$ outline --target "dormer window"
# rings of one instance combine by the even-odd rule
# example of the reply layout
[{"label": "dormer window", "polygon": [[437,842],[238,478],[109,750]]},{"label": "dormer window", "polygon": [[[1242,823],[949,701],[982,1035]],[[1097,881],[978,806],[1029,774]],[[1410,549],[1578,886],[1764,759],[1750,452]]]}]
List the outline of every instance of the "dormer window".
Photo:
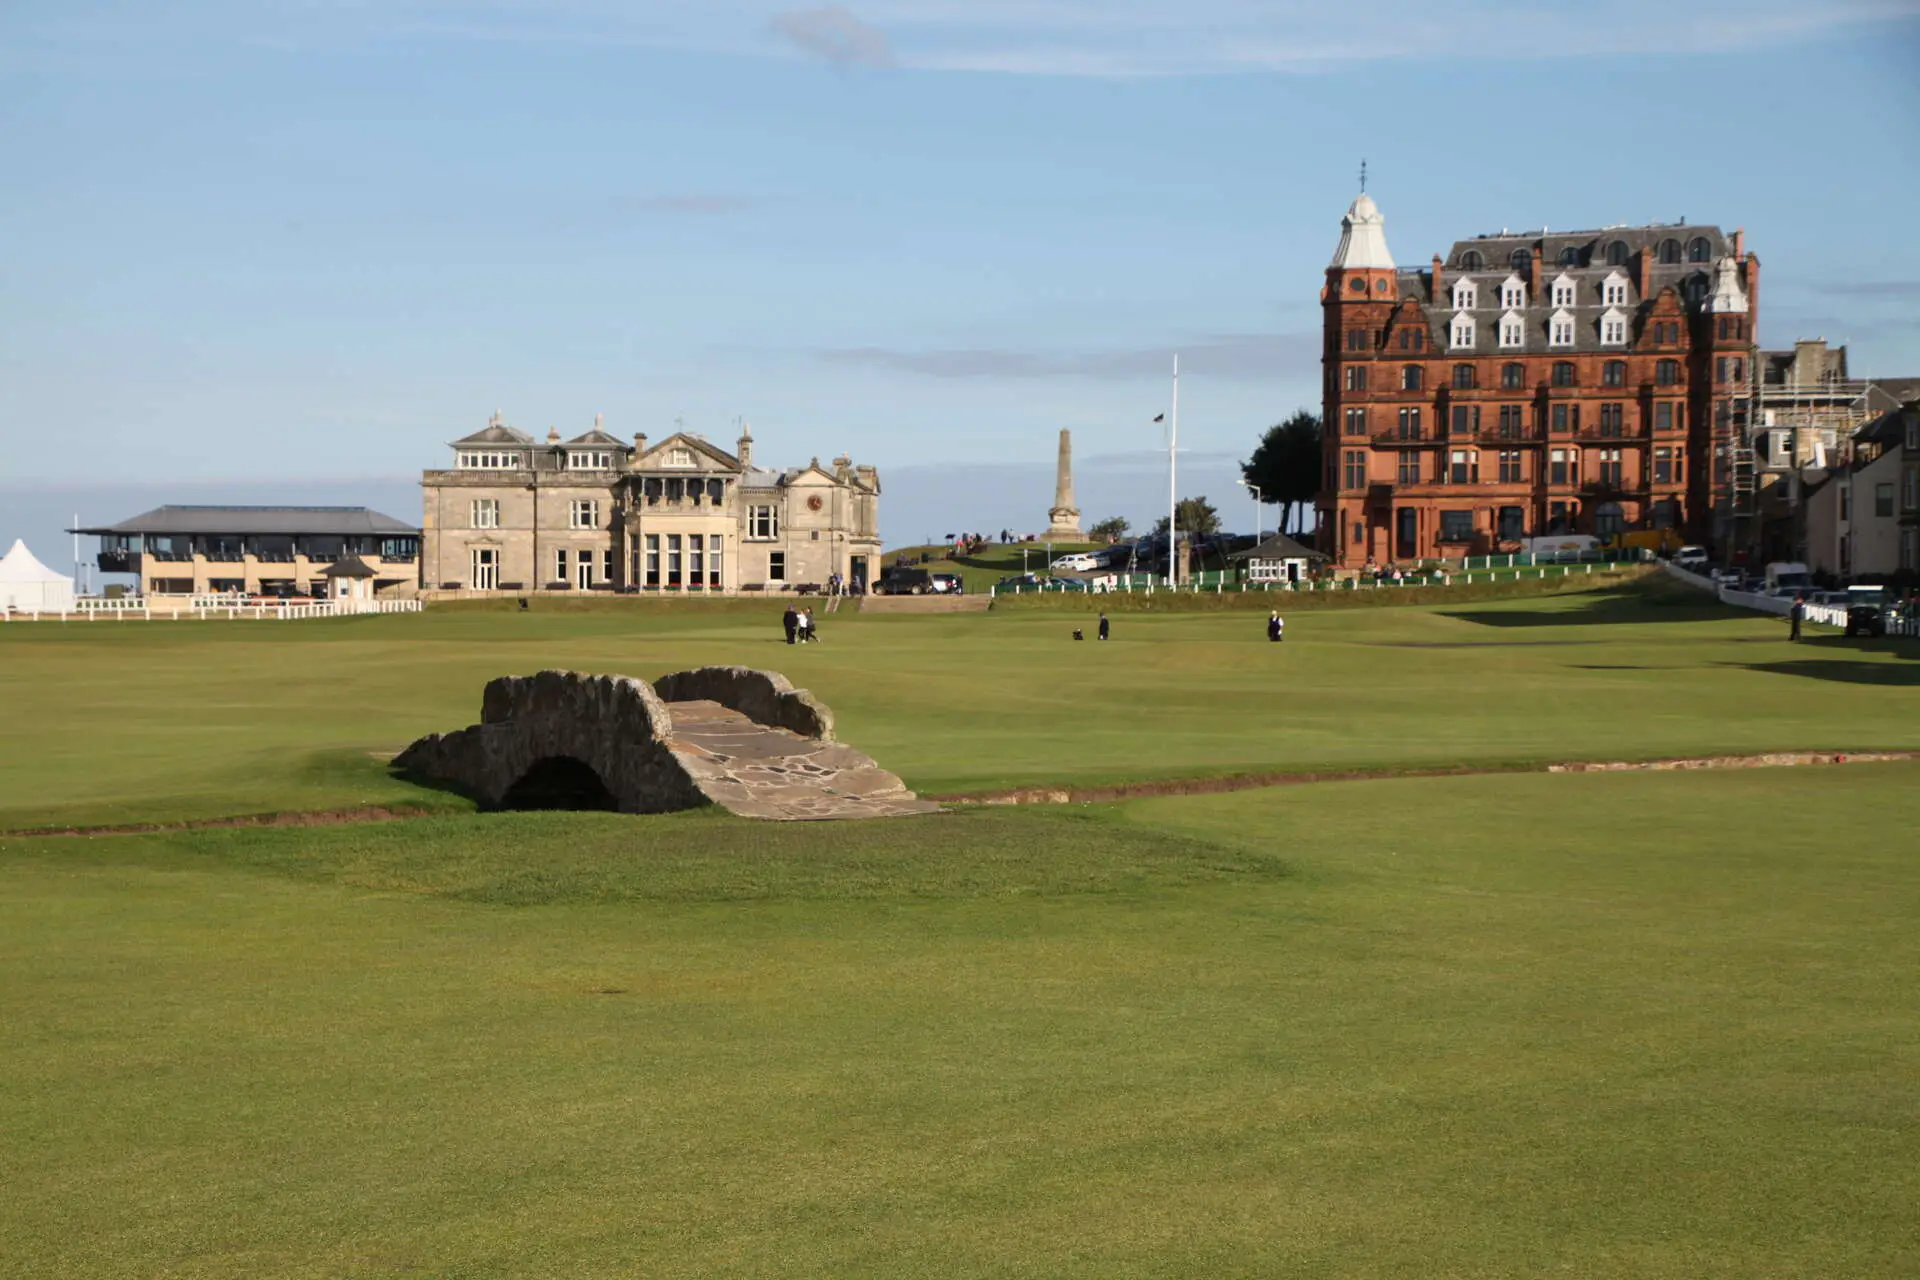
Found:
[{"label": "dormer window", "polygon": [[611,452],[604,450],[573,450],[568,453],[567,466],[569,470],[611,470]]},{"label": "dormer window", "polygon": [[691,468],[695,465],[693,451],[684,447],[676,447],[666,451],[661,462],[662,466],[672,468]]},{"label": "dormer window", "polygon": [[1455,284],[1452,291],[1454,310],[1468,310],[1477,306],[1477,286],[1470,281],[1462,280]]},{"label": "dormer window", "polygon": [[1615,240],[1608,245],[1606,251],[1606,262],[1612,266],[1625,266],[1629,262],[1630,250],[1625,241]]},{"label": "dormer window", "polygon": [[1704,263],[1710,261],[1712,250],[1711,242],[1704,236],[1692,238],[1688,246],[1688,261],[1695,263]]},{"label": "dormer window", "polygon": [[1574,345],[1575,337],[1575,320],[1570,312],[1562,310],[1554,312],[1549,324],[1549,341],[1551,347],[1570,347]]},{"label": "dormer window", "polygon": [[504,470],[521,468],[521,454],[516,452],[477,451],[462,450],[457,453],[456,470]]},{"label": "dormer window", "polygon": [[1576,304],[1576,284],[1572,277],[1562,274],[1553,281],[1551,288],[1552,305],[1559,307],[1570,307]]},{"label": "dormer window", "polygon": [[1501,285],[1501,307],[1508,309],[1524,309],[1526,305],[1526,285],[1518,275],[1510,275]]},{"label": "dormer window", "polygon": [[1625,306],[1628,300],[1628,283],[1626,277],[1618,272],[1613,272],[1606,277],[1602,285],[1602,302],[1608,306]]},{"label": "dormer window", "polygon": [[1602,345],[1615,346],[1625,345],[1627,338],[1627,326],[1624,314],[1618,310],[1610,309],[1601,317],[1600,330],[1600,340]]},{"label": "dormer window", "polygon": [[1451,326],[1450,337],[1451,346],[1456,349],[1471,348],[1475,345],[1476,337],[1475,321],[1469,316],[1461,315],[1454,318]]},{"label": "dormer window", "polygon": [[1464,271],[1479,271],[1484,269],[1484,258],[1477,250],[1469,250],[1460,255],[1459,268]]},{"label": "dormer window", "polygon": [[1502,317],[1499,327],[1499,346],[1503,349],[1517,349],[1524,346],[1525,334],[1524,321],[1517,312],[1510,311]]}]

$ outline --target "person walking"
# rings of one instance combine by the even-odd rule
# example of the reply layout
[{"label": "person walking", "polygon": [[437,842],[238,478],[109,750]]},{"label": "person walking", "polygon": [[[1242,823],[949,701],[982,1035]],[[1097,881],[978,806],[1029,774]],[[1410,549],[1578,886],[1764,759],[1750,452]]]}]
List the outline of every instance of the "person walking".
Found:
[{"label": "person walking", "polygon": [[1267,631],[1270,642],[1280,642],[1283,638],[1284,622],[1277,610],[1271,612],[1267,627]]},{"label": "person walking", "polygon": [[1801,640],[1802,624],[1805,612],[1805,596],[1796,596],[1790,612],[1790,642],[1797,642]]},{"label": "person walking", "polygon": [[804,643],[810,643],[817,639],[812,608],[809,604],[800,614],[800,620],[801,638]]},{"label": "person walking", "polygon": [[799,615],[790,602],[781,617],[787,645],[792,645],[796,643],[799,626]]},{"label": "person walking", "polygon": [[1110,630],[1110,626],[1109,619],[1103,611],[1099,616],[1098,627],[1098,639],[1103,642],[1109,638]]}]

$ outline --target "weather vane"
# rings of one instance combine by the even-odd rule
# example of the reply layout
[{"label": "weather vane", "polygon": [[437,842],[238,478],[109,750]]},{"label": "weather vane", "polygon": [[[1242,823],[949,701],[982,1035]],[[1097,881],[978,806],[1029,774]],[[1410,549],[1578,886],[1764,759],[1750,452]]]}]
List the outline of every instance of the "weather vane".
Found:
[{"label": "weather vane", "polygon": [[1363,194],[1366,190],[1367,178],[1367,163],[1364,157],[1360,162],[1359,179],[1360,190]]}]

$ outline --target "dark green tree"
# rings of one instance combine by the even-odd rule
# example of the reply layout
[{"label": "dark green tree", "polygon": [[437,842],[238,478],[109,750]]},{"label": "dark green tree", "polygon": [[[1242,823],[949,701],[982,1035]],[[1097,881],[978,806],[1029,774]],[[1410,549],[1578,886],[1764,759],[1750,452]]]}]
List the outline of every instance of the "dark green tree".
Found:
[{"label": "dark green tree", "polygon": [[1091,537],[1097,541],[1114,542],[1125,536],[1131,524],[1125,517],[1115,516],[1103,520],[1093,525],[1089,531]]},{"label": "dark green tree", "polygon": [[[1219,531],[1221,524],[1219,513],[1207,500],[1205,496],[1180,499],[1176,507],[1180,531],[1184,533],[1212,534]],[[1155,524],[1153,532],[1157,534],[1166,534],[1168,525],[1167,517],[1161,517]]]},{"label": "dark green tree", "polygon": [[1252,456],[1241,464],[1243,479],[1259,489],[1261,502],[1281,504],[1283,531],[1292,534],[1300,527],[1304,504],[1311,503],[1321,484],[1323,424],[1319,415],[1304,408],[1266,430]]}]

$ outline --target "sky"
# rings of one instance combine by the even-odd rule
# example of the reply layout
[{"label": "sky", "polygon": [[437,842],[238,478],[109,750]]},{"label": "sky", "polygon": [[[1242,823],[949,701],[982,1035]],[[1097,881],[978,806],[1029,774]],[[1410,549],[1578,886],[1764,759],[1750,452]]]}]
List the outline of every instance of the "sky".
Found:
[{"label": "sky", "polygon": [[1205,493],[1244,531],[1255,512],[1233,477],[1265,427],[1318,400],[1318,291],[1363,159],[1398,260],[1413,264],[1477,232],[1686,220],[1742,228],[1762,263],[1761,342],[1818,336],[1849,344],[1855,374],[1920,375],[1920,76],[1920,0],[1375,1],[1363,7],[1294,0],[892,0],[810,7],[757,0],[197,0],[7,0],[0,21],[0,548],[17,536],[64,564],[70,516],[104,524],[166,501],[362,502],[417,520],[417,477],[497,409],[522,430],[697,431],[725,444],[750,420],[760,462],[792,465],[845,452],[882,468],[882,533],[895,545],[963,529],[1044,528],[1058,429],[1073,430],[1086,521],[1118,513],[1143,526],[1165,507],[1163,412],[1180,352],[1183,493]]}]

